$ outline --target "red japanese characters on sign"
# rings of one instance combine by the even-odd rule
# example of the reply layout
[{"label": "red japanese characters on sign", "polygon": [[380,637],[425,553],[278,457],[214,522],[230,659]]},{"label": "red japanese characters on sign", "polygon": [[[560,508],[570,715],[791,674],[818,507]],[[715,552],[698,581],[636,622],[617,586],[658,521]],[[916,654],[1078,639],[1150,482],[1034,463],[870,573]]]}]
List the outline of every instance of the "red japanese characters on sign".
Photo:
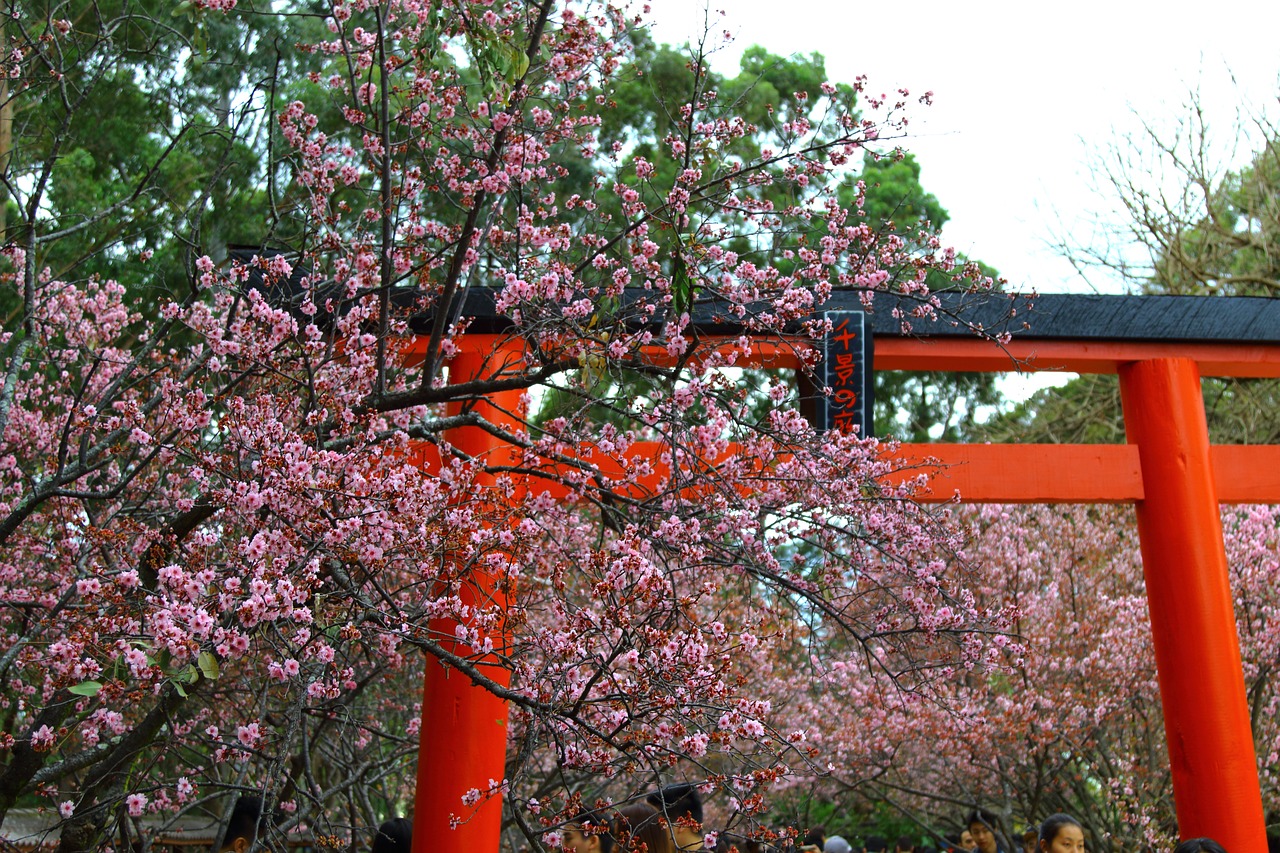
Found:
[{"label": "red japanese characters on sign", "polygon": [[872,339],[866,330],[865,315],[859,311],[826,312],[825,317],[831,324],[831,330],[823,344],[823,358],[819,367],[820,379],[825,392],[818,402],[818,427],[850,432],[856,428],[859,434],[865,436],[874,434],[873,421],[871,373]]}]

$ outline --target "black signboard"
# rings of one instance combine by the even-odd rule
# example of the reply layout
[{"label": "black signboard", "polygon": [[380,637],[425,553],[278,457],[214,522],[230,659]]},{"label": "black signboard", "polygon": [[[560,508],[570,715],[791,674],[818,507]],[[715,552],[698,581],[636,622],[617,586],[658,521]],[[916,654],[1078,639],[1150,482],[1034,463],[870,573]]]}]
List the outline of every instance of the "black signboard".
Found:
[{"label": "black signboard", "polygon": [[874,436],[873,339],[862,311],[829,311],[822,316],[830,322],[831,329],[825,340],[821,342],[821,360],[815,369],[816,387],[813,394],[813,423],[818,430],[836,429],[845,432],[852,432],[856,426],[859,437]]}]

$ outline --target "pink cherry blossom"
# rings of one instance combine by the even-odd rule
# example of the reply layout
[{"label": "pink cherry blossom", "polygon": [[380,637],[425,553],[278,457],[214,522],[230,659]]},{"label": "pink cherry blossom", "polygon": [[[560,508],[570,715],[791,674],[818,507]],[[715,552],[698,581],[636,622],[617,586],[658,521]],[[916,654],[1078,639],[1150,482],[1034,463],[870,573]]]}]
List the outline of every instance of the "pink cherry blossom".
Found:
[{"label": "pink cherry blossom", "polygon": [[128,812],[130,816],[137,817],[141,817],[148,802],[148,797],[140,793],[128,794],[125,801]]}]

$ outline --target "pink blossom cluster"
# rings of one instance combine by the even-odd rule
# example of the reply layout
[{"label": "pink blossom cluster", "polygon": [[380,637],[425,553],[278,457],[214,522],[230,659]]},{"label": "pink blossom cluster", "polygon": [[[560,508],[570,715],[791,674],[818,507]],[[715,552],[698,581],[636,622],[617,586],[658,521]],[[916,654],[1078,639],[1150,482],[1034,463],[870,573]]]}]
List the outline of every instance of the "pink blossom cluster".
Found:
[{"label": "pink blossom cluster", "polygon": [[[1118,843],[1168,845],[1167,828],[1174,825],[1168,760],[1133,510],[1111,507],[986,507],[961,513],[973,536],[967,554],[985,568],[968,581],[974,607],[1004,607],[1008,642],[991,644],[981,659],[998,665],[951,672],[936,686],[946,699],[929,698],[877,683],[843,661],[826,662],[823,689],[791,709],[796,718],[818,721],[808,736],[830,760],[824,769],[835,785],[876,777],[906,806],[939,822],[955,821],[955,798],[1007,804],[1021,821],[1049,809],[1094,815],[1096,831],[1106,832]],[[1264,661],[1273,660],[1280,642],[1277,545],[1280,511],[1274,507],[1223,508],[1223,518],[1247,687],[1255,702],[1253,716],[1260,777],[1266,799],[1277,785],[1278,692]],[[823,711],[833,694],[858,711],[856,722]],[[1081,789],[1079,779],[1091,779],[1097,786]]]}]

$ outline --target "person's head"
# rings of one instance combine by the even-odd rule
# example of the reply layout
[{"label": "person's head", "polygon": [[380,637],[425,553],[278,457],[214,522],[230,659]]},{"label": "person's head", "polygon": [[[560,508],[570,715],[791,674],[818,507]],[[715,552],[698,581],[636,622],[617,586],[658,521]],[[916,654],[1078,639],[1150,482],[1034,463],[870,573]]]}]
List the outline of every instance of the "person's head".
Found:
[{"label": "person's head", "polygon": [[1039,850],[1043,853],[1084,853],[1085,849],[1083,828],[1080,823],[1068,815],[1059,813],[1052,815],[1043,821],[1038,834]]},{"label": "person's head", "polygon": [[671,831],[666,822],[655,808],[647,803],[633,803],[619,808],[612,823],[613,849],[614,853],[675,853],[675,847]]},{"label": "person's head", "polygon": [[236,800],[226,826],[220,850],[226,853],[244,853],[251,848],[258,836],[264,814],[263,801],[259,796],[243,795]]},{"label": "person's head", "polygon": [[994,814],[983,809],[975,809],[967,816],[966,825],[974,843],[974,848],[982,853],[996,853],[999,848],[996,834],[1000,824]]},{"label": "person's head", "polygon": [[913,853],[915,846],[913,839],[907,835],[900,835],[895,843],[895,847],[896,853]]},{"label": "person's head", "polygon": [[972,836],[967,827],[961,831],[958,838],[959,844],[964,850],[973,850],[976,846]]},{"label": "person's head", "polygon": [[695,787],[689,784],[681,783],[667,786],[647,796],[647,802],[657,810],[669,824],[678,848],[682,849],[702,843],[703,808],[701,800]]},{"label": "person's head", "polygon": [[806,834],[802,842],[802,847],[814,847],[820,851],[824,849],[826,841],[825,830],[824,826],[814,826]]},{"label": "person's head", "polygon": [[563,834],[562,846],[575,853],[612,853],[613,845],[613,838],[609,821],[600,813],[596,811],[583,810],[568,824]]},{"label": "person's head", "polygon": [[881,836],[873,835],[867,838],[864,848],[867,853],[883,853],[887,851],[888,843],[887,839]]},{"label": "person's head", "polygon": [[1028,826],[1024,830],[1021,836],[1022,846],[1024,853],[1033,853],[1037,850],[1040,830],[1040,827],[1034,826]]},{"label": "person's head", "polygon": [[411,849],[412,827],[412,821],[404,816],[387,820],[378,827],[371,846],[371,853],[410,853]]},{"label": "person's head", "polygon": [[1225,849],[1217,842],[1209,838],[1203,837],[1185,840],[1174,849],[1174,853],[1226,853]]},{"label": "person's head", "polygon": [[824,853],[852,853],[851,846],[847,840],[838,835],[834,835],[827,838],[824,848]]}]

